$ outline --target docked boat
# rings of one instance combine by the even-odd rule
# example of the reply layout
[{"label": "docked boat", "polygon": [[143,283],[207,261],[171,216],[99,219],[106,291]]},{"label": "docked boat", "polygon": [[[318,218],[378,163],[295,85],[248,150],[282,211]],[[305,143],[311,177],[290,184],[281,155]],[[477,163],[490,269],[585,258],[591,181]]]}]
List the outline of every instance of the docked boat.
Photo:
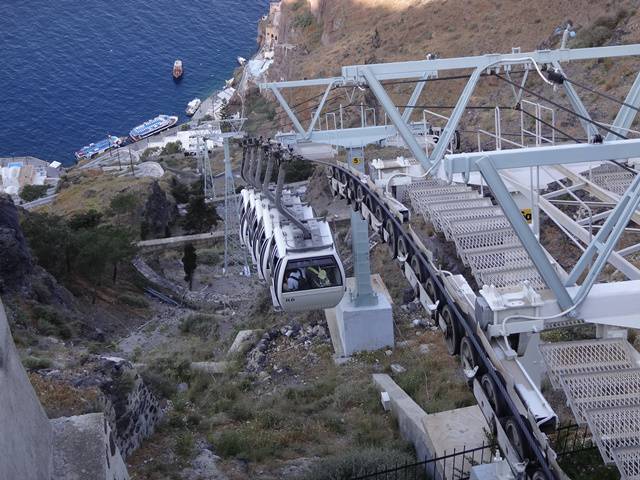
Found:
[{"label": "docked boat", "polygon": [[181,78],[183,74],[183,65],[181,60],[177,59],[174,63],[173,70],[173,76],[176,80]]},{"label": "docked boat", "polygon": [[130,138],[134,141],[138,141],[167,129],[175,125],[178,120],[178,116],[158,115],[158,116],[143,123],[130,131]]},{"label": "docked boat", "polygon": [[200,106],[202,102],[199,98],[194,99],[188,103],[186,110],[186,114],[189,116],[193,116]]},{"label": "docked boat", "polygon": [[98,142],[89,144],[90,145],[85,146],[76,152],[75,151],[75,156],[78,161],[86,159],[91,159],[113,148],[119,147],[121,143],[121,139],[115,136],[108,136],[107,138]]},{"label": "docked boat", "polygon": [[238,55],[237,60],[239,64],[239,65],[244,66],[246,63],[247,62],[246,58],[239,56]]}]

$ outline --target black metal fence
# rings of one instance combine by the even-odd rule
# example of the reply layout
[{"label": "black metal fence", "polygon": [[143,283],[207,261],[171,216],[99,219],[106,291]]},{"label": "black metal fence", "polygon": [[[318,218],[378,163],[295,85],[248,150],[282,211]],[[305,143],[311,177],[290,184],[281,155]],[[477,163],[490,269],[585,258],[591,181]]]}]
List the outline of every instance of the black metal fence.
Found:
[{"label": "black metal fence", "polygon": [[[470,470],[472,466],[490,462],[497,452],[497,445],[490,443],[483,443],[480,447],[455,450],[449,453],[446,452],[441,456],[413,463],[373,468],[369,471],[365,469],[359,471],[358,475],[350,480],[438,480],[444,478],[448,480],[468,480],[470,476]],[[587,427],[571,424],[559,428],[549,436],[550,443],[558,457],[559,461],[569,458],[573,455],[590,450],[595,450],[597,447]],[[599,455],[595,452],[594,461],[598,461]]]},{"label": "black metal fence", "polygon": [[469,449],[465,447],[460,450],[454,449],[451,453],[446,452],[441,456],[418,462],[392,466],[384,468],[375,468],[372,472],[365,471],[356,477],[352,477],[352,480],[422,480],[443,478],[443,474],[446,474],[446,478],[454,480],[468,480],[471,466],[490,462],[496,451],[496,445],[482,443],[482,446]]}]

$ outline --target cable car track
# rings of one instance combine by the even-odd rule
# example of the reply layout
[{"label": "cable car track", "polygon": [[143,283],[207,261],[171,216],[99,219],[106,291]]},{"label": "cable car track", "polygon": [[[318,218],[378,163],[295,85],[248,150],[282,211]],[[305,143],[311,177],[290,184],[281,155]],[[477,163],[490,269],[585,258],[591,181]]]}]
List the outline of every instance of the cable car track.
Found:
[{"label": "cable car track", "polygon": [[[479,324],[447,287],[446,274],[436,268],[432,261],[433,257],[410,227],[408,210],[399,209],[397,200],[382,195],[355,171],[347,167],[324,161],[303,159],[329,168],[338,185],[333,194],[344,198],[378,232],[387,245],[391,258],[398,260],[407,279],[416,290],[417,295],[428,304],[429,314],[435,316],[444,334],[449,351],[452,355],[460,354],[463,367],[467,372],[473,372],[470,382],[482,410],[504,449],[504,454],[522,478],[543,479],[565,478],[545,435],[541,431],[514,387],[507,382],[508,373],[499,367],[500,363]],[[269,149],[294,158],[291,152],[275,144],[270,144]],[[460,289],[452,282],[448,282],[451,290]],[[455,292],[462,296],[468,292]],[[245,141],[245,149],[250,147]]]}]

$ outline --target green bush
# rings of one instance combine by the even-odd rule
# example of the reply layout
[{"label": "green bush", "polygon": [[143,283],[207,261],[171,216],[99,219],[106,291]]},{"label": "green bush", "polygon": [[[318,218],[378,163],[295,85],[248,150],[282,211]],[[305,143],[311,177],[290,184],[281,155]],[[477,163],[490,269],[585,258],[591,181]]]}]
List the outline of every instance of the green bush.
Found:
[{"label": "green bush", "polygon": [[194,438],[192,433],[188,431],[179,434],[176,439],[175,450],[176,454],[184,459],[191,457],[193,453],[194,448],[195,444]]},{"label": "green bush", "polygon": [[191,334],[207,338],[217,335],[218,327],[218,323],[220,319],[217,315],[196,313],[187,316],[183,319],[180,325],[180,331],[184,334]]},{"label": "green bush", "polygon": [[30,202],[45,196],[49,187],[46,185],[25,185],[20,192],[19,195],[22,200],[26,202]]},{"label": "green bush", "polygon": [[149,304],[147,300],[142,296],[134,294],[129,294],[125,293],[118,296],[118,300],[124,304],[132,307],[139,308],[148,308]]},{"label": "green bush", "polygon": [[122,397],[129,395],[133,390],[135,386],[135,375],[131,372],[124,372],[119,376],[113,379],[112,390],[117,396]]},{"label": "green bush", "polygon": [[249,444],[247,436],[242,434],[239,430],[228,430],[221,433],[218,439],[214,444],[215,451],[223,457],[234,457],[248,450]]},{"label": "green bush", "polygon": [[212,266],[218,265],[221,260],[221,252],[216,248],[210,248],[206,249],[198,250],[198,258],[200,263]]},{"label": "green bush", "polygon": [[65,317],[52,307],[41,305],[36,305],[32,310],[35,321],[36,330],[43,335],[59,337],[66,340],[71,338],[74,333],[72,321]]},{"label": "green bush", "polygon": [[175,141],[177,142],[168,142],[164,147],[161,152],[161,155],[171,155],[175,154],[180,153],[183,151],[182,145],[180,141]]},{"label": "green bush", "polygon": [[312,13],[307,10],[296,15],[293,21],[294,27],[303,29],[309,27],[313,24],[315,19]]},{"label": "green bush", "polygon": [[154,156],[160,152],[160,148],[156,147],[152,148],[148,148],[144,150],[140,156],[140,161],[145,161]]},{"label": "green bush", "polygon": [[32,356],[28,356],[23,359],[22,363],[25,369],[30,370],[36,370],[50,368],[52,363],[50,359]]}]

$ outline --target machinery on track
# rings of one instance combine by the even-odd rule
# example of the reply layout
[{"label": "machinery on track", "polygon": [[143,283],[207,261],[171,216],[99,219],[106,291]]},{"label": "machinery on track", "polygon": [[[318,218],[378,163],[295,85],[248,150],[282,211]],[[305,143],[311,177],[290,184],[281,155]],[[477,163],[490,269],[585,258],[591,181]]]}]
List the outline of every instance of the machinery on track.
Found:
[{"label": "machinery on track", "polygon": [[[413,158],[373,160],[366,173],[346,163],[312,160],[326,166],[332,193],[350,204],[387,245],[389,256],[398,262],[424,309],[440,326],[450,354],[457,356],[481,409],[515,478],[566,478],[547,437],[558,426],[559,416],[544,395],[543,378],[548,378],[553,389],[562,389],[578,423],[589,427],[605,463],[617,465],[623,479],[640,478],[640,355],[627,340],[628,328],[640,328],[640,271],[632,257],[640,247],[630,236],[639,232],[630,222],[640,225],[640,177],[637,173],[640,143],[631,127],[640,106],[640,74],[634,82],[619,111],[610,125],[593,120],[574,87],[588,88],[565,74],[561,62],[640,55],[640,45],[583,49],[562,49],[510,54],[343,67],[341,77],[266,84],[262,87],[274,93],[294,131],[278,134],[275,142],[246,141],[245,158],[257,159],[252,183],[255,191],[243,194],[248,243],[252,221],[257,229],[266,207],[256,207],[257,191],[274,202],[286,198],[280,180],[275,188],[256,188],[260,158],[291,158],[319,143],[351,149],[370,144],[406,146]],[[369,89],[384,112],[385,125],[370,125],[363,119],[359,128],[317,129],[331,91],[347,88]],[[478,150],[471,149],[459,124],[480,79],[490,77],[511,89],[516,107],[494,106],[495,132],[476,128]],[[299,237],[314,245],[297,222],[308,222],[304,213],[297,213],[285,229],[264,225],[264,241],[271,245],[269,267],[274,303],[285,309],[281,254],[291,252],[284,238]],[[417,103],[427,82],[449,80],[468,80],[449,116],[437,115],[443,126],[432,125],[423,118],[430,108]],[[279,89],[327,86],[315,110],[307,130],[281,94]],[[591,338],[547,343],[540,334],[582,325],[594,325]],[[527,86],[528,75],[543,79],[543,87],[563,88],[568,107]],[[386,89],[393,85],[412,82],[417,85],[406,105],[396,105]],[[556,111],[575,118],[586,139],[557,126]],[[503,133],[506,111],[520,120],[520,132]],[[443,269],[443,247],[455,250],[455,271]],[[577,251],[572,258],[554,257],[553,252],[566,244]],[[422,108],[423,122],[412,121],[412,114]],[[363,116],[375,106],[360,105]],[[322,256],[308,250],[315,262]],[[457,74],[447,78],[441,74],[451,71]]]}]

